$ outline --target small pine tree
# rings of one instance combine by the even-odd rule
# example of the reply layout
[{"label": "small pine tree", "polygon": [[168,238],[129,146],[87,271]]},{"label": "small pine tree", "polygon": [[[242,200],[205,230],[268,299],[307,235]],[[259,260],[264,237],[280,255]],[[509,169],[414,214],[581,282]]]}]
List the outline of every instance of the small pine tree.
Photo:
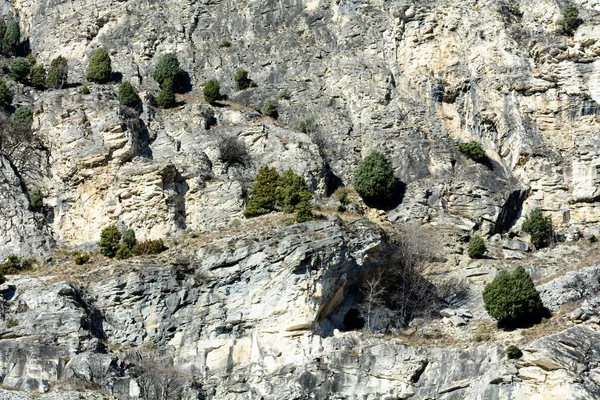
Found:
[{"label": "small pine tree", "polygon": [[543,216],[541,209],[535,207],[526,217],[522,227],[523,231],[530,234],[532,244],[538,249],[549,245],[552,238],[552,222],[550,216]]},{"label": "small pine tree", "polygon": [[163,82],[162,88],[157,97],[156,101],[159,107],[164,108],[169,108],[176,104],[176,99],[174,89],[174,85],[173,81],[169,79]]},{"label": "small pine tree", "polygon": [[19,24],[15,21],[11,21],[8,25],[2,41],[2,52],[8,55],[14,56],[16,53],[21,41]]},{"label": "small pine tree", "polygon": [[134,88],[128,81],[122,83],[119,87],[118,94],[118,98],[120,102],[124,105],[128,107],[135,108],[141,104],[141,100],[139,96]]},{"label": "small pine tree", "polygon": [[218,99],[219,100],[221,96],[220,93],[220,85],[218,81],[214,79],[210,79],[204,86],[203,91],[205,101],[210,104],[214,105]]},{"label": "small pine tree", "polygon": [[279,178],[279,176],[275,168],[270,168],[264,165],[258,172],[253,189],[251,199],[249,200],[244,212],[245,217],[254,217],[266,214],[274,210],[277,199],[277,189]]},{"label": "small pine tree", "polygon": [[306,200],[302,200],[296,207],[297,213],[295,218],[296,222],[300,223],[309,221],[313,220],[312,207],[310,204],[310,201]]},{"label": "small pine tree", "polygon": [[234,81],[238,90],[242,90],[246,89],[251,86],[250,85],[251,81],[248,76],[248,71],[245,70],[240,68],[236,72],[234,76]]},{"label": "small pine tree", "polygon": [[393,168],[391,163],[381,152],[373,151],[363,159],[358,165],[354,178],[354,188],[367,204],[375,206],[384,206],[388,204],[393,200],[395,193],[395,180]]},{"label": "small pine tree", "polygon": [[505,355],[506,354],[508,359],[517,359],[521,358],[523,354],[519,347],[513,345],[509,345],[505,351]]},{"label": "small pine tree", "polygon": [[304,178],[296,174],[291,170],[288,169],[282,173],[278,180],[278,186],[276,189],[276,202],[277,206],[283,208],[284,212],[289,213],[293,213],[300,202],[304,201],[308,204],[307,198],[310,199],[310,195],[306,184]]},{"label": "small pine tree", "polygon": [[102,230],[99,244],[102,254],[108,257],[114,257],[119,249],[120,248],[121,234],[118,228],[114,225],[110,225]]},{"label": "small pine tree", "polygon": [[3,41],[6,31],[7,28],[6,23],[3,17],[0,17],[0,51],[1,49],[1,45]]},{"label": "small pine tree", "polygon": [[67,83],[68,79],[68,63],[65,57],[59,56],[51,61],[47,76],[46,83],[47,87],[51,88],[60,89]]},{"label": "small pine tree", "polygon": [[168,53],[161,56],[152,74],[152,78],[162,87],[163,83],[170,80],[172,84],[175,84],[177,80],[183,72],[181,68],[178,60],[176,56],[172,53]]},{"label": "small pine tree", "polygon": [[470,258],[475,259],[482,258],[486,250],[484,239],[480,235],[475,234],[471,238],[469,242],[468,249],[468,254]]},{"label": "small pine tree", "polygon": [[29,128],[33,120],[33,114],[31,108],[26,106],[22,106],[17,108],[11,117],[11,122],[14,126],[22,128],[24,127]]},{"label": "small pine tree", "polygon": [[11,67],[11,74],[12,78],[19,82],[24,83],[29,75],[31,70],[31,65],[29,61],[25,58],[19,57],[14,60]]},{"label": "small pine tree", "polygon": [[123,243],[130,249],[131,249],[136,245],[137,241],[134,230],[133,229],[130,229],[126,230],[123,236]]},{"label": "small pine tree", "polygon": [[517,267],[512,274],[505,271],[500,271],[491,283],[486,286],[483,292],[484,305],[489,315],[497,319],[500,325],[513,326],[518,324],[535,322],[535,318],[543,311],[543,304],[538,291],[536,290],[533,282],[530,276],[523,267]]},{"label": "small pine tree", "polygon": [[30,75],[31,84],[35,89],[40,90],[45,89],[47,76],[46,71],[43,65],[39,64],[34,66],[31,70]]},{"label": "small pine tree", "polygon": [[87,71],[86,78],[89,81],[104,84],[110,81],[111,76],[112,72],[111,60],[107,52],[103,48],[99,48],[99,49],[95,51],[89,63]]},{"label": "small pine tree", "polygon": [[12,104],[13,96],[11,91],[8,87],[5,81],[0,79],[0,107],[4,108],[6,110],[10,109],[10,108]]},{"label": "small pine tree", "polygon": [[115,258],[119,260],[127,259],[131,257],[132,255],[131,250],[126,244],[122,244],[119,248],[115,254]]}]

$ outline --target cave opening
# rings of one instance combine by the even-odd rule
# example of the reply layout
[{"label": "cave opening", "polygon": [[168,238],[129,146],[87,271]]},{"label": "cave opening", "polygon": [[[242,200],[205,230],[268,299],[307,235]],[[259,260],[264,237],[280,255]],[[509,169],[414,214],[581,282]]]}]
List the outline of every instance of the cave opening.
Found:
[{"label": "cave opening", "polygon": [[346,313],[343,321],[346,331],[359,330],[363,328],[365,324],[365,321],[361,314],[359,310],[355,308],[350,308]]}]

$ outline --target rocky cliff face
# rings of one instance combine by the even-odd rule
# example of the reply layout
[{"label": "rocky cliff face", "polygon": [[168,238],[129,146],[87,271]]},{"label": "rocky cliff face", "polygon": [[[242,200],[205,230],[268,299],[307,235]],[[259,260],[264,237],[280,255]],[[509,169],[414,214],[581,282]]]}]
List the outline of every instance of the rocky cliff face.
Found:
[{"label": "rocky cliff face", "polygon": [[[37,272],[11,279],[1,287],[4,323],[0,339],[0,374],[3,386],[45,392],[44,398],[74,396],[68,382],[87,382],[84,398],[95,398],[100,391],[124,398],[139,398],[148,380],[137,368],[148,354],[174,363],[153,373],[156,381],[179,373],[185,382],[173,398],[257,399],[500,398],[598,398],[598,272],[597,261],[596,251],[581,244],[532,253],[520,231],[522,216],[536,206],[552,217],[558,239],[600,234],[598,203],[600,67],[599,5],[591,1],[576,1],[583,23],[571,37],[555,33],[564,3],[556,1],[276,1],[55,1],[21,0],[2,4],[2,14],[16,18],[39,64],[62,54],[69,62],[69,84],[65,89],[38,91],[11,81],[16,102],[34,109],[33,129],[38,143],[24,163],[16,165],[0,155],[0,261],[13,254],[41,259]],[[363,298],[357,281],[389,247],[387,235],[375,222],[387,227],[415,223],[435,226],[441,253],[429,278],[437,283],[451,277],[463,279],[469,295],[454,307],[469,308],[389,336],[347,331],[344,318]],[[546,325],[514,332],[484,331],[491,323],[481,305],[480,289],[500,269],[522,264],[534,275],[546,306],[556,314]],[[265,165],[302,174],[314,194],[320,220],[288,227],[286,218],[276,214],[252,221],[241,214],[257,170]],[[351,193],[350,213],[341,218],[329,215],[338,203],[330,195],[339,185],[350,185],[358,161],[374,148],[389,156],[402,189],[402,200],[388,211],[370,209]],[[92,264],[75,268],[66,253],[74,248],[94,251],[102,228],[110,223],[135,230],[139,239],[166,238],[169,252],[114,263],[93,252]],[[116,85],[88,84],[91,94],[80,93],[91,54],[102,46],[111,56],[115,80],[132,82],[145,102],[140,114],[119,105]],[[188,92],[178,95],[175,109],[158,109],[152,100],[159,87],[150,77],[160,55],[174,52],[190,78]],[[463,252],[465,237],[476,230],[487,236],[490,259],[470,261]],[[221,159],[218,146],[225,137],[241,141],[249,154],[246,162],[230,165]],[[478,140],[486,150],[487,162],[477,164],[456,150],[457,142]],[[224,98],[217,107],[202,100],[202,85],[209,79],[218,78]],[[232,79],[238,67],[246,69],[257,86],[239,92]],[[46,196],[43,212],[30,209],[28,191],[39,187]],[[266,117],[256,110],[267,98],[278,102],[278,119]],[[525,354],[519,361],[506,359],[503,349],[518,342]],[[318,128],[303,134],[298,124],[312,118]],[[26,398],[27,394],[2,392],[6,398]]]}]

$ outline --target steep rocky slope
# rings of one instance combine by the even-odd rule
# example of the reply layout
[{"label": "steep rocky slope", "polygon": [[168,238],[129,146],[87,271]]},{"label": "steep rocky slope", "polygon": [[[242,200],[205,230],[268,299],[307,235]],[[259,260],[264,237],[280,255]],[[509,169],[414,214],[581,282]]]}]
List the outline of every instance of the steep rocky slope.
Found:
[{"label": "steep rocky slope", "polygon": [[[11,277],[1,287],[0,375],[3,387],[45,393],[42,398],[139,397],[150,379],[177,382],[172,398],[258,399],[501,398],[510,399],[595,398],[600,396],[598,361],[598,252],[583,242],[532,252],[520,227],[523,215],[536,206],[552,217],[557,240],[600,235],[598,203],[600,67],[599,5],[591,1],[575,1],[583,22],[571,37],[555,33],[564,3],[553,0],[534,1],[288,1],[60,1],[18,0],[1,4],[3,15],[16,18],[38,62],[47,65],[60,54],[69,62],[69,86],[59,90],[37,91],[8,79],[17,104],[32,106],[37,145],[19,164],[0,156],[0,261],[13,254],[40,259],[38,271]],[[457,319],[416,320],[409,329],[385,335],[348,331],[344,318],[360,305],[359,279],[390,247],[385,229],[410,222],[434,227],[440,254],[427,278],[437,283],[457,278],[469,293],[460,303],[445,299]],[[554,316],[543,325],[511,332],[498,331],[482,308],[481,289],[498,270],[526,265]],[[265,165],[302,174],[314,195],[318,221],[288,226],[289,219],[279,214],[246,220],[242,212],[258,168]],[[371,210],[351,191],[350,213],[335,217],[336,200],[329,196],[339,185],[350,185],[359,160],[375,148],[391,158],[403,199],[390,210]],[[101,229],[110,223],[135,230],[139,239],[166,238],[168,252],[116,263],[95,252]],[[158,109],[152,101],[159,87],[150,77],[160,55],[174,52],[189,76],[190,90],[178,95],[176,108]],[[85,70],[93,52],[101,47],[110,52],[115,80],[132,82],[144,101],[141,114],[119,106],[117,86],[85,83]],[[230,165],[219,158],[219,142],[232,136],[242,142],[250,155],[246,163]],[[476,230],[487,238],[489,259],[469,261],[464,252],[464,240]],[[456,143],[477,139],[485,148],[488,160],[478,164],[458,152]],[[220,80],[224,100],[214,107],[202,100],[202,85],[211,77]],[[257,86],[238,91],[232,78],[238,68],[246,69]],[[92,263],[76,268],[68,252],[74,249],[92,251]],[[28,191],[39,187],[46,196],[43,211],[31,210]],[[278,102],[278,119],[266,117],[256,110],[268,98]],[[508,360],[502,351],[515,342],[525,351],[522,360]],[[312,118],[318,129],[303,134],[297,125]],[[0,390],[0,398],[28,398],[27,393]],[[82,83],[88,84],[91,94],[81,94]],[[167,367],[156,360],[172,360]]]}]

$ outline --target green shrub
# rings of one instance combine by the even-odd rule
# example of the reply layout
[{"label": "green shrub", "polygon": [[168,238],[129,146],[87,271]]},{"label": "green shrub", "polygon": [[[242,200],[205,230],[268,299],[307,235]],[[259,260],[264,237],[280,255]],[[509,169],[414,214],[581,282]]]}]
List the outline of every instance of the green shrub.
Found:
[{"label": "green shrub", "polygon": [[77,252],[74,257],[74,263],[77,265],[83,265],[87,263],[89,261],[90,257],[88,253],[79,253]]},{"label": "green shrub", "polygon": [[141,255],[158,254],[165,250],[166,250],[162,239],[155,240],[149,240],[141,242],[136,243],[132,249],[132,253],[136,255]]},{"label": "green shrub", "polygon": [[484,305],[489,315],[498,320],[499,324],[509,326],[536,322],[535,320],[543,310],[543,304],[539,294],[530,276],[523,267],[517,267],[513,273],[511,274],[506,271],[500,271],[491,283],[486,286],[483,292]]},{"label": "green shrub", "polygon": [[265,166],[259,169],[253,188],[251,200],[250,198],[245,209],[244,214],[247,217],[253,217],[269,213],[276,208],[275,207],[277,198],[277,191],[279,176],[275,169]]},{"label": "green shrub", "polygon": [[179,62],[176,56],[172,53],[168,53],[161,56],[153,72],[152,77],[162,88],[163,82],[170,81],[174,85],[177,81],[181,75],[183,71],[180,67]]},{"label": "green shrub", "polygon": [[0,276],[9,275],[15,275],[19,274],[24,271],[33,270],[36,259],[30,258],[22,260],[19,256],[12,255],[8,257],[6,262],[0,265]]},{"label": "green shrub", "polygon": [[107,52],[103,48],[99,48],[93,54],[87,68],[86,79],[89,81],[102,84],[108,83],[110,80],[112,72],[111,60]]},{"label": "green shrub", "polygon": [[127,229],[123,235],[123,242],[130,250],[134,247],[137,242],[137,241],[134,230],[132,229]]},{"label": "green shrub", "polygon": [[243,69],[238,69],[235,74],[234,79],[236,86],[238,90],[242,90],[247,89],[250,85],[251,81],[248,77],[248,71],[247,71]]},{"label": "green shrub", "polygon": [[124,242],[119,248],[116,253],[115,256],[116,259],[121,260],[131,258],[132,254],[130,249]]},{"label": "green shrub", "polygon": [[558,32],[565,35],[572,36],[576,30],[582,22],[579,18],[579,12],[576,6],[569,2],[565,7],[562,12],[563,18],[557,21],[558,28]]},{"label": "green shrub", "polygon": [[477,259],[482,258],[486,250],[484,239],[480,235],[474,234],[471,238],[469,242],[468,249],[468,253],[469,257],[473,259]]},{"label": "green shrub", "polygon": [[598,241],[597,237],[593,234],[588,237],[588,241],[591,243],[596,243]]},{"label": "green shrub", "polygon": [[222,136],[218,142],[219,160],[228,166],[237,164],[244,166],[248,164],[250,157],[244,142],[235,136]]},{"label": "green shrub", "polygon": [[51,88],[60,89],[67,83],[68,77],[68,63],[65,57],[59,56],[51,61],[47,76],[46,83],[47,87]]},{"label": "green shrub", "polygon": [[299,125],[298,129],[302,132],[308,134],[316,131],[316,125],[314,119],[307,119],[300,122]]},{"label": "green shrub", "polygon": [[15,21],[11,21],[8,25],[2,41],[2,49],[3,53],[13,56],[15,55],[19,46],[21,42],[19,24]]},{"label": "green shrub", "polygon": [[162,108],[169,108],[176,104],[176,99],[174,89],[174,82],[170,79],[163,82],[162,88],[157,97],[156,98],[157,105]]},{"label": "green shrub", "polygon": [[120,247],[121,234],[118,228],[114,225],[110,225],[102,230],[99,244],[101,252],[104,255],[111,258],[115,256]]},{"label": "green shrub", "polygon": [[231,41],[227,40],[228,39],[223,39],[219,45],[220,48],[227,48],[231,46]]},{"label": "green shrub", "polygon": [[276,195],[276,204],[279,208],[283,208],[283,211],[287,213],[291,213],[295,211],[297,206],[302,202],[309,204],[312,197],[309,192],[306,184],[304,178],[296,174],[291,170],[288,169],[281,174],[277,182]]},{"label": "green shrub", "polygon": [[541,209],[535,207],[526,217],[522,227],[523,231],[530,234],[532,244],[538,249],[549,245],[552,238],[552,222],[550,216],[543,216]]},{"label": "green shrub", "polygon": [[347,210],[347,206],[349,203],[347,190],[343,188],[338,188],[335,192],[334,194],[340,203],[340,204],[337,209],[338,212],[344,212]]},{"label": "green shrub", "polygon": [[82,86],[81,86],[80,90],[81,94],[86,95],[90,94],[90,90],[89,90],[88,86],[84,85]]},{"label": "green shrub", "polygon": [[43,65],[39,64],[32,67],[30,72],[30,76],[31,84],[35,89],[40,90],[45,89],[46,85],[47,75],[46,70]]},{"label": "green shrub", "polygon": [[38,211],[42,210],[44,206],[43,202],[44,198],[44,196],[41,190],[36,188],[37,189],[33,189],[30,193],[30,207],[32,211]]},{"label": "green shrub", "polygon": [[460,152],[467,157],[475,161],[481,161],[485,159],[486,155],[485,151],[480,143],[476,141],[472,141],[465,143],[460,143],[457,145]]},{"label": "green shrub", "polygon": [[11,318],[9,318],[6,323],[6,328],[9,329],[10,329],[19,325],[19,324],[18,320]]},{"label": "green shrub", "polygon": [[11,74],[12,78],[19,82],[24,83],[29,75],[31,70],[31,64],[26,58],[20,57],[14,60],[11,67]]},{"label": "green shrub", "polygon": [[354,176],[354,188],[367,204],[375,206],[384,206],[393,201],[395,193],[395,182],[394,171],[391,163],[381,152],[373,151],[360,161]]},{"label": "green shrub", "polygon": [[218,81],[214,79],[212,79],[205,83],[203,90],[204,98],[206,102],[212,105],[221,98],[220,91],[220,85]]},{"label": "green shrub", "polygon": [[10,109],[10,108],[12,104],[13,96],[11,91],[4,80],[0,79],[0,107],[4,108],[6,110]]},{"label": "green shrub", "polygon": [[269,99],[268,99],[266,100],[265,100],[261,108],[261,113],[266,116],[276,119],[278,116],[278,112],[276,103],[275,103]]},{"label": "green shrub", "polygon": [[310,205],[310,201],[303,200],[298,204],[296,208],[297,212],[295,217],[295,221],[299,223],[310,221],[314,219],[314,217],[312,213],[312,206]]},{"label": "green shrub", "polygon": [[139,106],[142,102],[139,96],[134,88],[128,81],[122,83],[119,87],[118,94],[118,98],[120,102],[124,105],[128,107],[135,108]]},{"label": "green shrub", "polygon": [[37,61],[35,56],[34,55],[30,53],[25,57],[29,62],[32,67],[36,65]]},{"label": "green shrub", "polygon": [[19,106],[11,116],[11,123],[16,126],[25,126],[29,127],[33,121],[33,114],[30,107],[24,106]]},{"label": "green shrub", "polygon": [[521,358],[523,354],[519,347],[512,345],[510,345],[510,346],[506,348],[505,353],[506,354],[508,359],[516,359]]},{"label": "green shrub", "polygon": [[6,23],[3,17],[0,16],[0,51],[1,49],[1,45],[3,41],[6,31],[7,28]]}]

